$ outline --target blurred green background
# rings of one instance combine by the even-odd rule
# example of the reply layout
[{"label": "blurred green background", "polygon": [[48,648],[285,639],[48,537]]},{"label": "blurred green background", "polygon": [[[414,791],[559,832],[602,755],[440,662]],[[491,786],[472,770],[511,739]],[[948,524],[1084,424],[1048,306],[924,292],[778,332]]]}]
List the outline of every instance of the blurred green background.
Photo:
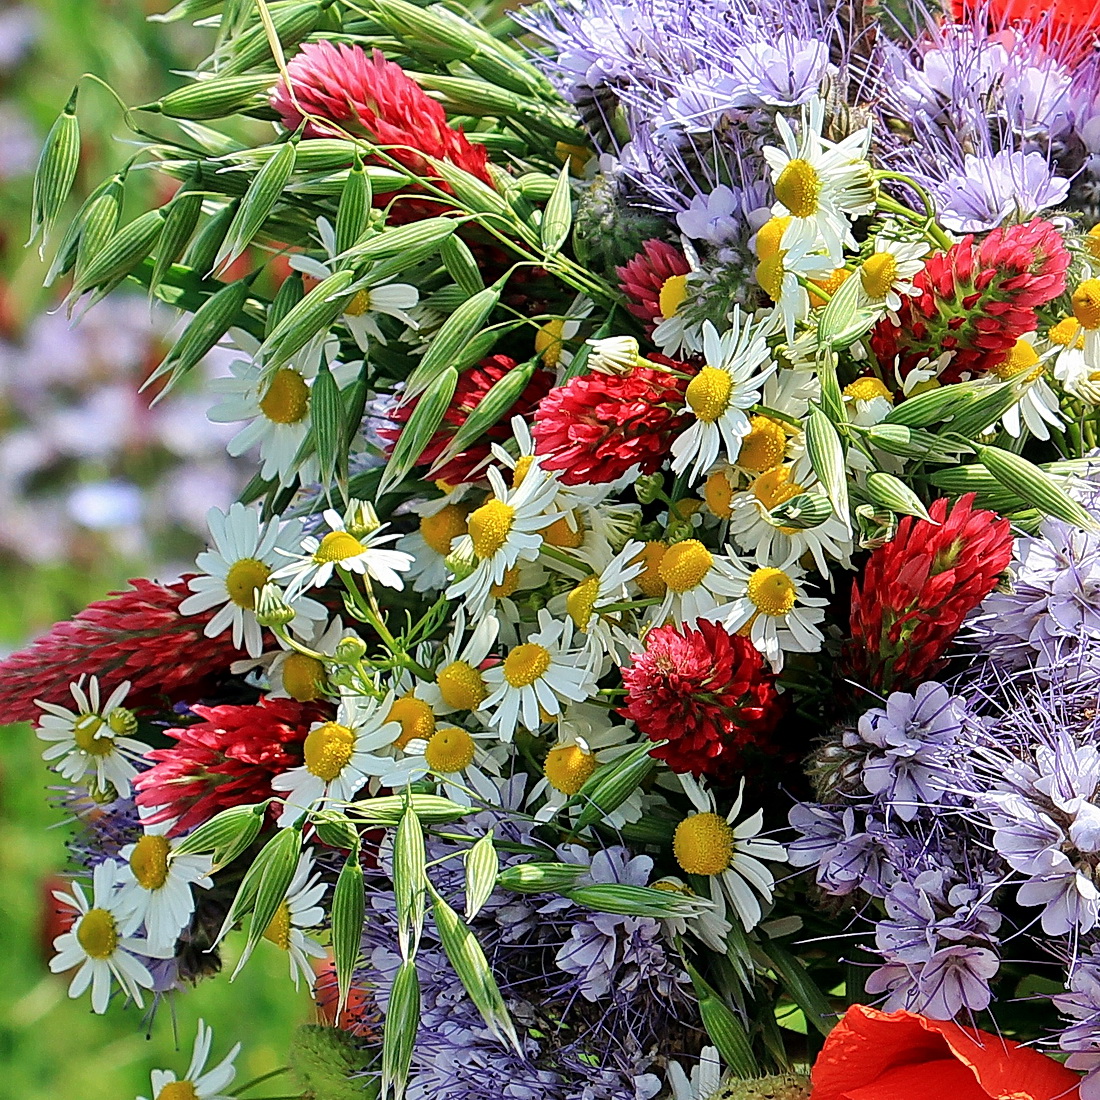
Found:
[{"label": "blurred green background", "polygon": [[[179,570],[198,548],[197,525],[173,518],[170,539],[118,537],[120,519],[104,516],[104,501],[129,501],[131,528],[149,514],[130,498],[161,491],[134,471],[166,470],[192,485],[192,495],[206,496],[210,477],[232,484],[219,445],[217,458],[166,445],[159,436],[133,440],[109,454],[60,449],[27,474],[26,466],[43,430],[33,418],[44,397],[36,392],[20,406],[16,399],[40,364],[59,354],[40,332],[54,298],[40,287],[45,268],[35,251],[24,250],[33,167],[38,145],[82,72],[103,76],[128,103],[148,102],[172,85],[171,69],[184,69],[204,54],[210,32],[146,22],[147,15],[168,6],[161,0],[24,0],[16,5],[0,0],[0,449],[0,525],[8,531],[0,550],[0,653],[8,652],[59,619],[66,618],[134,575],[163,576]],[[140,1011],[114,1004],[103,1018],[91,1014],[87,999],[68,1001],[65,978],[49,975],[43,921],[50,877],[65,868],[67,832],[62,813],[49,803],[49,774],[41,761],[39,745],[28,726],[0,730],[0,1098],[119,1100],[150,1094],[150,1068],[186,1069],[198,1017],[215,1028],[214,1059],[240,1039],[239,1083],[281,1066],[292,1028],[313,1014],[309,997],[293,991],[282,952],[260,950],[235,983],[216,978],[161,1005],[151,1023]],[[85,150],[76,198],[128,155],[118,107],[107,93],[86,83],[81,93],[80,118]],[[103,406],[83,392],[75,405],[71,398],[82,379],[69,376],[58,383],[58,422],[78,434],[103,423]],[[57,509],[69,490],[66,479],[99,488],[76,520]],[[279,1077],[248,1092],[247,1097],[276,1097],[287,1091]],[[31,496],[46,479],[48,494]],[[74,407],[85,419],[72,426]]]}]

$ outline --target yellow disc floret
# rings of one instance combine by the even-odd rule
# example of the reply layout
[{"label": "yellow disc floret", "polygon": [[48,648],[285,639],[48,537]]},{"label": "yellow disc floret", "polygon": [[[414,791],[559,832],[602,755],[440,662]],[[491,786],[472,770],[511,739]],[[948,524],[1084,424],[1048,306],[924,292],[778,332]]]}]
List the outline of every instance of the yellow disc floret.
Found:
[{"label": "yellow disc floret", "polygon": [[107,959],[115,952],[119,939],[117,925],[113,916],[108,910],[101,908],[92,908],[80,918],[75,934],[78,942],[86,954],[92,959]]},{"label": "yellow disc floret", "polygon": [[283,688],[289,696],[299,702],[309,702],[315,700],[323,693],[325,681],[324,664],[319,660],[306,654],[292,652],[282,662],[280,670]]},{"label": "yellow disc floret", "polygon": [[535,460],[534,455],[521,455],[517,460],[513,472],[511,481],[513,490],[521,486]]},{"label": "yellow disc floret", "polygon": [[544,365],[551,368],[555,367],[559,361],[563,345],[564,320],[559,318],[550,320],[539,327],[534,337],[534,349]]},{"label": "yellow disc floret", "polygon": [[1092,278],[1082,281],[1074,291],[1071,299],[1074,316],[1084,329],[1092,331],[1100,328],[1100,279]]},{"label": "yellow disc floret", "polygon": [[796,600],[796,588],[790,576],[781,569],[770,567],[763,567],[755,570],[749,577],[747,589],[748,598],[761,613],[775,617],[781,617],[787,614],[794,608]]},{"label": "yellow disc floret", "polygon": [[823,295],[816,294],[812,291],[809,292],[809,299],[812,307],[817,308],[825,305],[852,273],[847,269],[842,267],[834,269],[832,273],[824,279],[812,280],[813,285],[820,288],[824,293]]},{"label": "yellow disc floret", "polygon": [[455,727],[447,727],[436,731],[431,737],[425,749],[424,755],[426,764],[435,772],[443,774],[451,774],[460,772],[472,763],[475,753],[475,743],[468,731]]},{"label": "yellow disc floret", "polygon": [[750,486],[750,492],[768,511],[804,492],[804,487],[792,480],[792,466],[776,466],[754,479]]},{"label": "yellow disc floret", "polygon": [[307,735],[304,745],[304,761],[306,769],[312,774],[329,783],[339,775],[350,760],[354,749],[355,735],[351,729],[335,722],[327,722],[313,730]]},{"label": "yellow disc floret", "polygon": [[265,417],[274,423],[283,424],[297,424],[308,415],[310,390],[301,374],[290,368],[282,368],[276,372],[266,392],[259,402],[260,408]]},{"label": "yellow disc floret", "polygon": [[515,508],[497,498],[493,498],[477,509],[469,517],[467,523],[475,554],[483,560],[493,557],[505,544],[513,526],[515,515]]},{"label": "yellow disc floret", "polygon": [[686,402],[699,420],[708,423],[718,420],[729,406],[733,383],[732,375],[727,371],[707,365],[689,382],[685,395]]},{"label": "yellow disc floret", "polygon": [[420,533],[429,547],[439,555],[445,557],[450,554],[452,540],[466,533],[466,516],[464,510],[453,504],[448,504],[432,515],[422,517],[419,524]]},{"label": "yellow disc floret", "polygon": [[666,584],[660,573],[660,564],[668,548],[664,542],[652,540],[647,542],[643,548],[630,564],[641,562],[644,568],[634,580],[643,595],[648,598],[660,598],[665,594]]},{"label": "yellow disc floret", "polygon": [[289,949],[290,939],[290,933],[292,925],[289,904],[284,899],[279,906],[264,932],[263,937],[285,951]]},{"label": "yellow disc floret", "polygon": [[396,700],[390,708],[386,721],[399,723],[402,731],[394,743],[399,748],[404,749],[413,739],[428,740],[435,730],[435,718],[431,706],[426,702],[409,693]]},{"label": "yellow disc floret", "polygon": [[265,585],[270,577],[271,568],[257,558],[238,559],[229,569],[225,581],[227,591],[233,603],[246,610],[254,610],[257,591]]},{"label": "yellow disc floret", "polygon": [[757,258],[762,261],[777,255],[780,251],[782,237],[792,220],[788,215],[779,217],[773,217],[761,227],[756,236],[755,245],[755,250]]},{"label": "yellow disc floret", "polygon": [[168,877],[168,857],[170,850],[170,843],[164,835],[145,835],[138,840],[130,857],[129,864],[136,880],[145,890],[156,890],[163,887]]},{"label": "yellow disc floret", "polygon": [[1080,324],[1075,317],[1066,317],[1059,321],[1048,330],[1047,337],[1051,343],[1063,347],[1068,347],[1072,344],[1078,349],[1082,349],[1084,345],[1084,339]]},{"label": "yellow disc floret", "polygon": [[899,268],[895,256],[887,251],[872,254],[860,268],[860,277],[863,288],[870,298],[881,299],[886,297],[897,278]]},{"label": "yellow disc floret", "polygon": [[1095,259],[1100,259],[1100,222],[1089,229],[1085,237],[1084,243],[1087,251],[1090,256]]},{"label": "yellow disc floret", "polygon": [[193,1083],[186,1080],[166,1082],[158,1092],[154,1100],[199,1100],[198,1094]]},{"label": "yellow disc floret", "polygon": [[662,318],[666,320],[674,316],[687,297],[687,284],[688,278],[686,274],[672,276],[665,280],[660,289],[658,303]]},{"label": "yellow disc floret", "polygon": [[683,820],[676,828],[673,840],[674,855],[681,868],[689,874],[710,876],[717,875],[728,869],[732,861],[734,849],[734,832],[727,820],[712,812],[697,813]]},{"label": "yellow disc floret", "polygon": [[371,308],[371,296],[369,290],[365,288],[358,291],[352,298],[345,308],[344,311],[347,316],[358,317],[364,315]]},{"label": "yellow disc floret", "polygon": [[544,529],[543,537],[546,544],[553,547],[575,549],[583,544],[585,533],[585,529],[579,515],[574,511],[571,515],[563,516]]},{"label": "yellow disc floret", "polygon": [[365,552],[366,548],[357,538],[345,531],[333,531],[325,535],[312,557],[317,564],[337,563],[357,556]]},{"label": "yellow disc floret", "polygon": [[543,646],[537,643],[524,643],[511,649],[504,661],[503,676],[512,687],[519,688],[531,685],[542,677],[550,669],[551,659],[549,651]]},{"label": "yellow disc floret", "polygon": [[781,424],[772,418],[762,415],[755,415],[750,420],[750,433],[743,438],[740,451],[737,456],[737,465],[751,472],[761,472],[772,468],[782,462],[786,452],[787,436]]},{"label": "yellow disc floret", "polygon": [[1043,373],[1043,366],[1039,361],[1039,356],[1033,345],[1023,338],[1019,338],[1007,353],[1004,361],[992,368],[993,373],[1002,380],[1009,380],[1027,374],[1027,380],[1032,380]]},{"label": "yellow disc floret", "polygon": [[713,563],[713,556],[699,540],[690,539],[672,545],[663,555],[658,570],[661,578],[667,587],[676,592],[687,591],[699,585],[710,570]]},{"label": "yellow disc floret", "polygon": [[790,211],[793,216],[803,218],[814,216],[818,209],[818,198],[821,188],[821,181],[818,173],[808,161],[797,157],[789,161],[783,169],[775,183],[774,189],[777,200]]},{"label": "yellow disc floret", "polygon": [[869,402],[879,398],[884,398],[892,402],[892,393],[879,378],[871,376],[858,378],[843,388],[843,395],[859,402]]},{"label": "yellow disc floret", "polygon": [[755,268],[755,277],[758,283],[773,302],[778,302],[782,295],[782,289],[785,275],[784,260],[786,250],[782,250],[760,261]]},{"label": "yellow disc floret", "polygon": [[502,581],[498,583],[493,583],[490,587],[490,594],[492,598],[497,599],[507,598],[513,595],[518,588],[520,579],[520,570],[518,566],[513,566],[505,571]]},{"label": "yellow disc floret", "polygon": [[598,576],[592,575],[580,582],[566,597],[566,610],[576,627],[583,632],[587,632],[589,622],[594,612],[594,607],[599,591],[600,581]]},{"label": "yellow disc floret", "polygon": [[570,796],[577,793],[596,769],[597,762],[594,754],[587,751],[578,744],[556,746],[548,752],[544,765],[544,773],[549,783],[555,790]]},{"label": "yellow disc floret", "polygon": [[438,671],[436,680],[442,699],[447,706],[455,709],[468,710],[475,710],[487,696],[487,689],[481,674],[468,663],[460,660],[451,663]]},{"label": "yellow disc floret", "polygon": [[85,713],[76,718],[73,728],[74,740],[77,747],[87,753],[94,756],[102,756],[109,755],[115,748],[112,736],[96,736],[104,726],[103,718],[93,713]]},{"label": "yellow disc floret", "polygon": [[716,516],[723,519],[728,519],[732,513],[731,503],[733,495],[733,488],[725,470],[719,469],[709,475],[705,482],[703,492],[706,503],[710,511]]}]

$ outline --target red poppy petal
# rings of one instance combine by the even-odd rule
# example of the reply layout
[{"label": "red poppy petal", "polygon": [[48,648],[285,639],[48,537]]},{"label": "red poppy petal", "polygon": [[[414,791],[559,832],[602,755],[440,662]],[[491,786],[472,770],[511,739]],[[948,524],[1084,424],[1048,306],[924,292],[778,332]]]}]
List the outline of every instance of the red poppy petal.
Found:
[{"label": "red poppy petal", "polygon": [[[974,1075],[966,1066],[951,1057],[940,1060],[899,1066],[888,1070],[869,1084],[849,1089],[845,1094],[845,1100],[944,1100],[947,1096],[952,1100],[990,1100],[989,1096],[976,1081]],[[817,1100],[817,1091],[812,1096]]]}]

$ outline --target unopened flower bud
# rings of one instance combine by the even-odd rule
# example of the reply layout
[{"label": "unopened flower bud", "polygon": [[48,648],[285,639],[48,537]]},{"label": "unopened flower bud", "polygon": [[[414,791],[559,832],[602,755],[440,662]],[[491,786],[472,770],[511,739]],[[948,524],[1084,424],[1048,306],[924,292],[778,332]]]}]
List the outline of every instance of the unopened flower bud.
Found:
[{"label": "unopened flower bud", "polygon": [[809,1079],[799,1074],[783,1074],[754,1079],[735,1079],[726,1083],[718,1094],[723,1100],[807,1100],[811,1096]]},{"label": "unopened flower bud", "polygon": [[255,618],[260,625],[266,627],[285,626],[295,619],[296,613],[284,599],[282,591],[278,586],[266,583],[260,591],[255,603]]},{"label": "unopened flower bud", "polygon": [[354,664],[360,661],[365,656],[367,647],[364,641],[356,635],[347,635],[341,639],[335,648],[333,656],[334,660],[342,664]]},{"label": "unopened flower bud", "polygon": [[127,708],[119,706],[111,710],[106,716],[107,727],[116,735],[125,736],[133,736],[138,728],[138,720],[135,714]]},{"label": "unopened flower bud", "polygon": [[695,533],[693,528],[690,523],[678,520],[674,520],[667,528],[666,537],[670,544],[683,541],[694,537]]},{"label": "unopened flower bud", "polygon": [[349,665],[335,665],[328,670],[327,678],[330,684],[336,687],[342,687],[349,688],[354,686],[355,678],[355,670]]},{"label": "unopened flower bud", "polygon": [[587,364],[591,370],[607,374],[624,375],[630,373],[640,361],[638,340],[631,336],[618,336],[601,339],[592,339],[585,341],[591,348]]},{"label": "unopened flower bud", "polygon": [[374,508],[371,503],[353,498],[349,503],[345,516],[345,530],[356,539],[362,539],[377,530],[382,525]]},{"label": "unopened flower bud", "polygon": [[634,483],[634,493],[641,504],[650,504],[654,502],[663,488],[664,482],[663,474],[658,473],[639,476]]},{"label": "unopened flower bud", "polygon": [[101,787],[94,779],[89,783],[88,790],[88,796],[91,800],[100,805],[107,805],[116,801],[119,797],[118,791],[113,784],[108,781]]},{"label": "unopened flower bud", "polygon": [[445,565],[456,581],[461,581],[470,575],[476,566],[476,559],[471,539],[463,538],[458,543],[445,558]]}]

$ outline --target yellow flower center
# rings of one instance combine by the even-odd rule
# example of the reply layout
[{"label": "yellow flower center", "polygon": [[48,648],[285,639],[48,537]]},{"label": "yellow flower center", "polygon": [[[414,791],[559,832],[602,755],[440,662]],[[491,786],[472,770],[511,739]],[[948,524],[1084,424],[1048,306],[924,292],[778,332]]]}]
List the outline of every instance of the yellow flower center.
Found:
[{"label": "yellow flower center", "polygon": [[716,470],[708,476],[704,485],[703,494],[709,509],[715,516],[724,519],[730,518],[732,512],[731,504],[733,493],[733,488],[725,470]]},{"label": "yellow flower center", "polygon": [[516,689],[531,685],[547,672],[551,664],[550,652],[542,645],[535,643],[525,643],[515,647],[508,653],[503,666],[503,674],[508,683]]},{"label": "yellow flower center", "polygon": [[728,408],[733,385],[732,375],[727,371],[707,365],[688,383],[685,396],[687,403],[699,420],[708,423],[718,420]]},{"label": "yellow flower center", "polygon": [[574,511],[571,515],[561,517],[543,530],[543,537],[546,544],[554,547],[574,549],[579,547],[584,543],[585,529],[578,514]]},{"label": "yellow flower center", "polygon": [[714,812],[703,812],[686,818],[676,828],[673,841],[674,855],[681,868],[689,874],[712,876],[717,875],[728,869],[732,861],[734,850],[734,830],[726,820]]},{"label": "yellow flower center", "polygon": [[487,690],[480,672],[464,661],[456,661],[441,669],[437,674],[436,682],[443,700],[448,707],[464,710],[475,710],[487,696]]},{"label": "yellow flower center", "polygon": [[690,539],[675,544],[667,549],[661,559],[658,571],[662,580],[673,592],[684,592],[698,586],[711,569],[713,562],[712,554],[698,540]]},{"label": "yellow flower center", "polygon": [[768,511],[804,492],[804,487],[791,480],[792,466],[777,466],[754,479],[750,486],[750,491]]},{"label": "yellow flower center", "polygon": [[425,762],[434,772],[448,774],[460,772],[472,763],[475,753],[475,742],[467,731],[454,727],[448,727],[437,731],[432,735],[425,750]]},{"label": "yellow flower center", "polygon": [[505,544],[513,526],[515,515],[515,508],[495,497],[471,513],[468,519],[468,530],[472,540],[475,554],[483,560],[493,557]]},{"label": "yellow flower center", "polygon": [[674,316],[687,297],[687,288],[688,278],[686,274],[672,276],[665,280],[659,293],[658,303],[662,318],[666,320]]},{"label": "yellow flower center", "polygon": [[246,610],[254,610],[257,592],[266,584],[270,577],[271,568],[256,558],[246,558],[237,560],[230,568],[226,577],[226,589],[233,603]]},{"label": "yellow flower center", "polygon": [[1068,347],[1072,344],[1078,349],[1082,349],[1084,345],[1083,335],[1080,331],[1080,325],[1075,317],[1066,317],[1059,321],[1048,330],[1047,336],[1051,343],[1064,347]]},{"label": "yellow flower center", "polygon": [[858,402],[868,402],[880,398],[885,398],[892,402],[892,393],[879,378],[867,376],[857,379],[842,389],[844,396],[849,397]]},{"label": "yellow flower center", "polygon": [[371,296],[369,290],[365,288],[356,293],[345,308],[345,314],[354,317],[359,317],[366,313],[371,307]]},{"label": "yellow flower center", "polygon": [[367,548],[351,534],[345,531],[333,531],[324,536],[318,548],[313,555],[314,562],[318,564],[337,563],[364,553]]},{"label": "yellow flower center", "polygon": [[593,614],[595,602],[598,596],[600,581],[598,576],[592,575],[580,582],[566,597],[566,610],[576,627],[583,632],[587,632],[588,624]]},{"label": "yellow flower center", "polygon": [[289,948],[290,942],[290,932],[292,927],[290,910],[288,902],[284,899],[279,906],[264,932],[262,937],[286,952]]},{"label": "yellow flower center", "polygon": [[852,272],[845,268],[836,268],[827,278],[819,280],[812,280],[813,284],[821,289],[826,296],[819,295],[809,291],[810,306],[817,308],[825,305],[828,299],[832,297]]},{"label": "yellow flower center", "polygon": [[760,612],[775,617],[782,617],[792,610],[796,601],[796,591],[794,583],[788,574],[779,568],[765,567],[757,569],[750,575],[747,588],[748,598]]},{"label": "yellow flower center", "polygon": [[138,840],[129,861],[130,867],[138,883],[146,890],[157,890],[164,886],[168,876],[168,857],[170,850],[170,843],[166,837],[158,835],[145,835]]},{"label": "yellow flower center", "polygon": [[267,419],[278,424],[297,424],[308,415],[310,390],[302,375],[290,368],[282,368],[276,372],[266,392],[259,402],[260,408]]},{"label": "yellow flower center", "polygon": [[791,223],[792,219],[788,216],[781,216],[772,218],[761,227],[756,236],[755,247],[756,257],[761,261],[777,255],[780,251],[781,242],[784,233]]},{"label": "yellow flower center", "polygon": [[818,198],[821,188],[821,181],[817,172],[809,162],[801,158],[791,159],[783,169],[775,183],[775,192],[777,200],[795,217],[805,218],[813,216],[818,211]]},{"label": "yellow flower center", "polygon": [[114,742],[111,736],[96,737],[97,733],[102,729],[104,723],[101,717],[92,713],[85,713],[76,718],[74,725],[74,740],[77,747],[92,756],[107,756],[114,750]]},{"label": "yellow flower center", "polygon": [[758,415],[752,417],[750,421],[751,431],[744,438],[737,456],[737,464],[748,471],[759,472],[770,469],[782,461],[786,452],[787,436],[781,424],[766,416]]},{"label": "yellow flower center", "polygon": [[413,739],[428,740],[435,731],[435,718],[431,706],[411,693],[396,700],[391,707],[386,722],[399,722],[402,732],[393,744],[403,750]]},{"label": "yellow flower center", "polygon": [[115,952],[119,939],[117,927],[114,917],[108,910],[101,908],[91,908],[80,920],[76,930],[76,938],[81,947],[91,959],[107,959]]},{"label": "yellow flower center", "polygon": [[1100,328],[1100,279],[1092,278],[1083,281],[1073,292],[1071,301],[1074,315],[1082,327],[1091,331]]},{"label": "yellow flower center", "polygon": [[881,299],[886,297],[898,276],[898,262],[891,252],[876,252],[867,259],[860,269],[860,277],[863,289],[872,298]]},{"label": "yellow flower center", "polygon": [[136,715],[127,708],[121,706],[112,709],[106,716],[106,721],[109,728],[114,734],[124,736],[132,736],[138,729],[138,720]]},{"label": "yellow flower center", "polygon": [[758,283],[773,302],[778,302],[782,295],[782,289],[785,273],[784,263],[785,249],[767,257],[759,262],[755,269],[755,277]]},{"label": "yellow flower center", "polygon": [[1100,223],[1091,227],[1087,233],[1084,241],[1088,254],[1095,259],[1100,259]]},{"label": "yellow flower center", "polygon": [[579,744],[555,746],[548,752],[544,765],[544,773],[550,785],[556,790],[569,796],[577,793],[595,770],[597,765],[595,755],[584,750]]},{"label": "yellow flower center", "polygon": [[534,350],[545,366],[552,368],[558,364],[563,346],[564,319],[553,319],[540,326],[535,335],[534,342]]},{"label": "yellow flower center", "polygon": [[166,1083],[157,1094],[155,1100],[198,1100],[198,1094],[193,1083],[185,1080]]},{"label": "yellow flower center", "polygon": [[1004,361],[992,368],[993,373],[1002,380],[1009,380],[1026,373],[1029,382],[1043,373],[1043,366],[1039,361],[1039,356],[1033,345],[1021,337],[1007,353]]},{"label": "yellow flower center", "polygon": [[512,475],[512,488],[515,489],[521,486],[535,460],[534,455],[521,455],[517,460]]},{"label": "yellow flower center", "polygon": [[323,692],[325,678],[323,662],[311,656],[294,652],[285,658],[281,666],[281,675],[283,687],[289,696],[299,702],[309,702],[318,698]]},{"label": "yellow flower center", "polygon": [[354,749],[355,735],[351,729],[335,722],[326,722],[309,733],[304,744],[304,765],[310,773],[321,778],[327,783],[338,777],[350,760]]},{"label": "yellow flower center", "polygon": [[518,565],[506,570],[503,579],[500,583],[493,583],[490,587],[490,594],[492,598],[497,599],[507,598],[514,594],[518,587],[520,578],[520,571]]},{"label": "yellow flower center", "polygon": [[636,584],[646,598],[660,598],[665,594],[666,584],[660,573],[660,564],[667,550],[666,544],[660,541],[648,541],[631,563],[642,562],[643,568],[635,579]]},{"label": "yellow flower center", "polygon": [[429,547],[439,555],[445,557],[450,553],[453,539],[466,533],[466,514],[458,505],[448,504],[433,515],[422,517],[419,524],[420,533]]}]

